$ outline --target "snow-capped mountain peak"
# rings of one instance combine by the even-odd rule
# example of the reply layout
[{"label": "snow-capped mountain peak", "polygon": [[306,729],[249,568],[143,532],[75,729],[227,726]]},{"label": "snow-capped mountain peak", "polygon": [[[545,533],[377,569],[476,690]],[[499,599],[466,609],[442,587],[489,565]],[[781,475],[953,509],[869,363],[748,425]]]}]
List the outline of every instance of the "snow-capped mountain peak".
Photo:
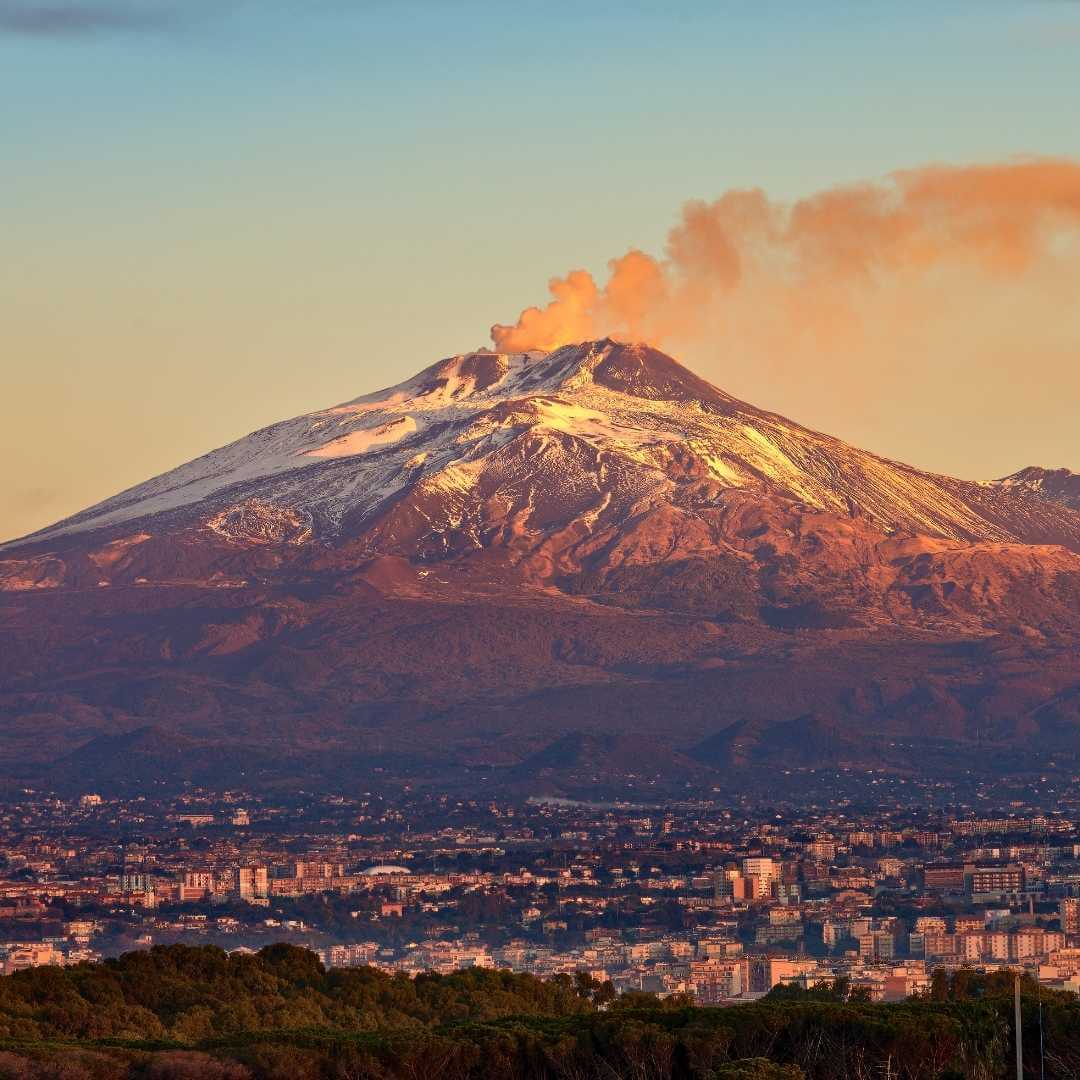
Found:
[{"label": "snow-capped mountain peak", "polygon": [[44,540],[192,507],[203,507],[215,521],[232,500],[256,497],[315,514],[323,532],[332,531],[345,514],[357,506],[369,508],[404,487],[420,468],[427,473],[462,456],[466,444],[483,440],[491,447],[519,427],[536,427],[592,441],[638,447],[647,442],[679,439],[681,432],[658,431],[653,440],[648,427],[625,416],[613,422],[606,409],[586,406],[586,396],[602,406],[614,398],[690,403],[713,409],[726,409],[738,403],[657,350],[605,340],[544,353],[506,354],[484,350],[452,356],[436,362],[404,382],[326,409],[274,424],[94,506],[32,537]]},{"label": "snow-capped mountain peak", "polygon": [[452,544],[446,537],[462,528],[476,547],[501,530],[536,538],[577,521],[594,528],[661,506],[713,507],[733,490],[787,500],[815,511],[863,518],[883,530],[965,540],[1061,542],[1080,545],[1080,520],[1013,499],[1007,483],[994,487],[938,477],[868,453],[737,400],[653,347],[607,339],[562,347],[550,353],[506,354],[479,350],[442,359],[396,386],[269,426],[107,500],[26,540],[40,545],[90,531],[196,524],[241,542],[293,544],[373,533],[380,543]]}]

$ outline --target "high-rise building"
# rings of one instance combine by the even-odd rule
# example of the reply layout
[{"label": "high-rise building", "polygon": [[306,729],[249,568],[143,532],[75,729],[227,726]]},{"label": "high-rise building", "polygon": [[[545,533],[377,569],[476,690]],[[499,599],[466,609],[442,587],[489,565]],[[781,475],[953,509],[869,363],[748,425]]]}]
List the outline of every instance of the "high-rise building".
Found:
[{"label": "high-rise building", "polygon": [[238,867],[235,872],[235,891],[238,897],[243,900],[264,899],[269,895],[269,875],[267,866],[254,866],[250,867]]},{"label": "high-rise building", "polygon": [[212,871],[201,871],[192,870],[183,872],[179,875],[177,899],[181,902],[199,902],[210,898],[215,888],[215,878]]},{"label": "high-rise building", "polygon": [[690,961],[689,981],[696,1001],[701,1004],[718,1004],[742,993],[744,988],[742,976],[743,966],[741,959],[727,959],[711,958],[706,960]]},{"label": "high-rise building", "polygon": [[1073,898],[1062,899],[1059,906],[1061,929],[1066,935],[1080,935],[1080,898]]},{"label": "high-rise building", "polygon": [[1025,878],[1024,869],[1021,865],[1011,864],[1003,866],[975,866],[971,874],[971,892],[975,894],[1021,892],[1024,888]]},{"label": "high-rise building", "polygon": [[742,859],[743,876],[749,884],[747,891],[747,899],[768,898],[773,895],[774,886],[781,880],[781,865],[769,857],[761,856]]},{"label": "high-rise building", "polygon": [[743,875],[747,877],[761,877],[770,883],[779,879],[779,868],[772,858],[763,856],[761,857],[750,857],[742,859]]},{"label": "high-rise building", "polygon": [[836,842],[829,839],[817,839],[807,845],[806,850],[809,856],[816,861],[830,863],[836,858],[837,848]]},{"label": "high-rise building", "polygon": [[939,916],[921,916],[916,918],[914,928],[917,933],[929,933],[946,934],[948,927],[945,919]]},{"label": "high-rise building", "polygon": [[923,870],[924,884],[927,890],[952,892],[963,890],[965,883],[965,869],[963,864],[957,863],[939,863],[926,865]]},{"label": "high-rise building", "polygon": [[146,873],[125,871],[121,877],[121,892],[127,902],[151,908],[157,905],[156,884],[154,878]]},{"label": "high-rise building", "polygon": [[153,891],[154,887],[153,878],[145,873],[125,871],[121,878],[121,891],[126,894]]},{"label": "high-rise building", "polygon": [[857,940],[860,959],[869,960],[891,960],[896,954],[896,937],[888,930],[873,930],[859,936]]}]

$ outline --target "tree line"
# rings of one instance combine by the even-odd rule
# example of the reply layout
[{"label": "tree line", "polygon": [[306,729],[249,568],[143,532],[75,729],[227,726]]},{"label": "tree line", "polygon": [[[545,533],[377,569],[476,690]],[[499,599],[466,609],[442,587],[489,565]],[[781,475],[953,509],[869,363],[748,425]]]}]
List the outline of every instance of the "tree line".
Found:
[{"label": "tree line", "polygon": [[[255,953],[226,953],[217,947],[162,946],[93,964],[31,969],[0,979],[0,1080],[413,1080],[880,1080],[1002,1080],[1013,1061],[1011,974],[937,973],[928,995],[893,1004],[871,1003],[842,981],[813,989],[780,988],[757,1002],[726,1008],[697,1008],[688,1000],[633,993],[620,996],[584,972],[543,980],[530,975],[483,969],[408,977],[366,967],[326,970],[313,952],[279,943]],[[1080,1005],[1074,996],[1049,992],[1024,982],[1025,1060],[1030,1077],[1080,1077]]]}]

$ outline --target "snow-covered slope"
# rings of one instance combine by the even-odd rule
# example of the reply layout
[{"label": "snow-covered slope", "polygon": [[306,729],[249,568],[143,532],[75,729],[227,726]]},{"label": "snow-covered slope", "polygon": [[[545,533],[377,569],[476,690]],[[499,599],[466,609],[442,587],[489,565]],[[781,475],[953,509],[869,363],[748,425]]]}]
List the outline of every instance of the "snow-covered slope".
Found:
[{"label": "snow-covered slope", "polygon": [[344,538],[405,521],[411,538],[493,526],[533,532],[574,519],[596,522],[666,504],[710,504],[734,489],[780,497],[814,510],[861,518],[883,530],[970,541],[1057,542],[1080,548],[1080,514],[1015,496],[1009,485],[985,486],[935,476],[863,451],[736,400],[653,348],[605,340],[520,356],[479,351],[441,360],[402,384],[325,410],[277,423],[100,503],[19,543],[48,544],[91,531],[120,532],[194,523],[237,541],[302,544],[313,538]]},{"label": "snow-covered slope", "polygon": [[1062,504],[1076,510],[1080,510],[1080,475],[1066,468],[1050,469],[1034,466],[1030,466],[1008,476],[992,482],[992,486],[1018,494],[1030,494],[1038,498]]}]

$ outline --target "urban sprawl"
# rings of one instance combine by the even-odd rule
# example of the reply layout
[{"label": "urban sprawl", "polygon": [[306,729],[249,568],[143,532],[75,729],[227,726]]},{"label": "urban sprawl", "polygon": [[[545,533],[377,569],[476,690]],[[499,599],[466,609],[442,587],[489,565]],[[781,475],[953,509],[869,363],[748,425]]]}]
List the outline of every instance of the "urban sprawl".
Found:
[{"label": "urban sprawl", "polygon": [[[616,993],[644,991],[719,1005],[754,999],[783,983],[808,988],[841,978],[872,1000],[897,1000],[929,990],[936,971],[963,968],[1024,970],[1049,987],[1080,993],[1080,807],[1064,792],[1017,788],[1004,806],[990,807],[986,793],[936,784],[836,773],[836,795],[799,808],[782,797],[807,778],[778,773],[774,805],[701,800],[650,805],[409,793],[271,796],[242,791],[116,798],[89,792],[67,798],[27,790],[0,803],[0,974],[40,965],[69,965],[176,941],[250,951],[283,939],[316,951],[327,966],[369,965],[397,973],[446,972],[476,966],[528,971],[542,977],[586,972]],[[834,786],[821,774],[813,778],[819,792]]]}]

